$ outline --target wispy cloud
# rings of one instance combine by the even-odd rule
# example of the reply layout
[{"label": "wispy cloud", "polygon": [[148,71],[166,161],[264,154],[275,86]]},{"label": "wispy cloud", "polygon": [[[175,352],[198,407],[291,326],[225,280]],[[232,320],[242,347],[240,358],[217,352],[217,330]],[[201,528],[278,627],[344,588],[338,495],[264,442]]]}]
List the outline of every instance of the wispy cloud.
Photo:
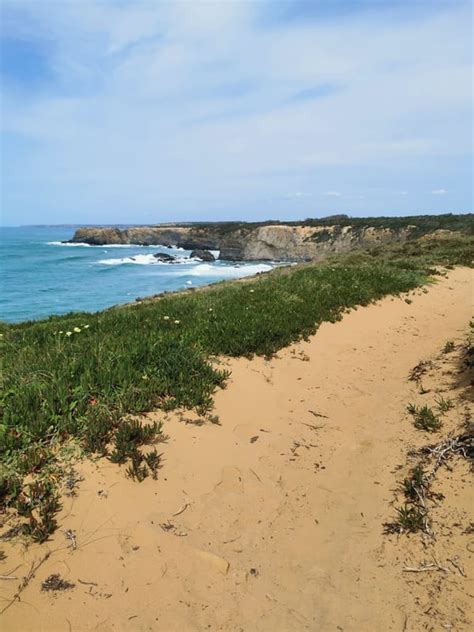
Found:
[{"label": "wispy cloud", "polygon": [[308,196],[309,195],[301,191],[294,191],[296,192],[289,193],[284,196],[284,197],[288,199],[303,198]]},{"label": "wispy cloud", "polygon": [[296,101],[301,101],[319,99],[335,94],[340,90],[340,87],[327,83],[307,88],[301,91],[294,94],[291,98],[291,100]]},{"label": "wispy cloud", "polygon": [[[22,217],[24,221],[140,221],[154,213],[156,221],[195,218],[284,216],[289,213],[288,190],[298,202],[298,214],[324,213],[337,207],[340,187],[360,194],[352,198],[354,212],[414,211],[413,205],[426,204],[426,187],[436,189],[439,173],[446,174],[446,186],[460,193],[449,201],[465,211],[470,199],[470,34],[468,2],[422,3],[423,10],[398,2],[257,2],[145,2],[92,0],[32,3],[26,0],[3,0],[3,142],[2,203],[5,219]],[[393,191],[410,185],[410,204]],[[441,193],[431,207],[418,210],[444,210]]]},{"label": "wispy cloud", "polygon": [[432,195],[444,195],[448,193],[448,192],[446,189],[442,188],[439,189],[435,189],[431,191]]}]

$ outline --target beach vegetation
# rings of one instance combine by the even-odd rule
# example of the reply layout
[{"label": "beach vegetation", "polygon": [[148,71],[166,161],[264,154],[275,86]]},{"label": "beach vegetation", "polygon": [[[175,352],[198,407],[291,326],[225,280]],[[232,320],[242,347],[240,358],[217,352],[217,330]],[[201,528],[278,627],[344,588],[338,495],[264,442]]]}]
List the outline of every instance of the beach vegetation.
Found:
[{"label": "beach vegetation", "polygon": [[424,470],[421,465],[417,465],[410,471],[410,476],[404,479],[403,484],[403,490],[407,500],[415,502],[423,498],[427,487]]},{"label": "beach vegetation", "polygon": [[407,408],[408,412],[414,417],[414,424],[417,429],[429,432],[436,432],[440,430],[442,423],[438,416],[434,413],[432,409],[426,405],[418,407],[410,403]]},{"label": "beach vegetation", "polygon": [[452,399],[450,398],[445,398],[441,395],[436,398],[435,397],[436,406],[438,410],[441,414],[443,414],[454,408],[454,403]]},{"label": "beach vegetation", "polygon": [[114,448],[110,455],[110,461],[121,464],[125,463],[127,459],[132,457],[140,446],[151,443],[158,435],[162,435],[162,424],[155,422],[153,424],[145,425],[141,424],[137,419],[124,420],[119,426],[114,436]]},{"label": "beach vegetation", "polygon": [[[390,216],[366,217],[351,217],[345,214],[338,214],[320,218],[308,218],[302,221],[289,221],[269,220],[262,222],[202,222],[185,224],[197,230],[207,231],[211,228],[213,233],[222,237],[238,231],[245,234],[257,228],[272,225],[282,225],[316,227],[334,227],[336,231],[340,233],[342,228],[350,226],[356,229],[370,228],[399,230],[410,228],[414,239],[438,230],[460,232],[470,234],[474,234],[474,217],[473,213],[461,214],[446,213],[438,215],[420,215],[396,217]],[[322,231],[314,234],[315,241],[325,241],[328,231]]]},{"label": "beach vegetation", "polygon": [[450,353],[455,349],[455,345],[454,341],[450,341],[452,340],[446,342],[443,349],[443,353],[446,354]]},{"label": "beach vegetation", "polygon": [[426,511],[421,506],[415,505],[409,505],[407,504],[397,509],[397,523],[399,527],[399,532],[415,533],[419,531],[426,531]]}]

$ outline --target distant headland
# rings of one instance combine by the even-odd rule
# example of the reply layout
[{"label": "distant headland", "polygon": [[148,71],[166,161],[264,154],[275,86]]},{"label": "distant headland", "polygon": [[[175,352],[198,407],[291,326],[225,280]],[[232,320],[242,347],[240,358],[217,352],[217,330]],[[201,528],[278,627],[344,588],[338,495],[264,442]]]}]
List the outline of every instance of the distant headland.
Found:
[{"label": "distant headland", "polygon": [[308,219],[297,222],[286,222],[272,221],[256,223],[238,222],[190,223],[166,224],[123,228],[106,226],[101,227],[95,226],[78,228],[70,242],[97,245],[122,244],[175,246],[190,250],[220,250],[220,259],[230,261],[254,261],[258,260],[289,261],[315,261],[323,259],[328,255],[395,242],[402,242],[440,231],[472,233],[474,225],[474,214],[446,214],[442,215],[424,215],[401,217],[352,218],[346,215],[336,215],[319,219]]}]

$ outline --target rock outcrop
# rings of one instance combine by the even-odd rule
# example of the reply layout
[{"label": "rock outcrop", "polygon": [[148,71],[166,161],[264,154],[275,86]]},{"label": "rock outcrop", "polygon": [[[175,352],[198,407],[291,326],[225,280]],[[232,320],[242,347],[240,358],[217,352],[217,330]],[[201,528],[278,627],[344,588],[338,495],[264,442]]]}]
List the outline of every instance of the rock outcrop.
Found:
[{"label": "rock outcrop", "polygon": [[150,227],[133,227],[122,230],[109,227],[86,227],[77,229],[70,243],[86,243],[92,245],[130,244],[146,246],[154,245],[169,246],[178,246],[188,250],[198,249],[211,250],[218,250],[221,238],[220,230],[211,227],[179,226],[154,226]]},{"label": "rock outcrop", "polygon": [[213,262],[216,260],[214,256],[209,250],[201,249],[195,249],[197,250],[193,250],[190,254],[190,258],[196,258],[202,260],[200,261],[209,262]]},{"label": "rock outcrop", "polygon": [[159,252],[152,255],[158,261],[160,261],[166,263],[174,263],[176,260],[176,258],[166,253]]},{"label": "rock outcrop", "polygon": [[355,228],[351,226],[321,226],[315,227],[303,226],[269,225],[260,227],[246,234],[234,234],[223,240],[220,247],[220,258],[230,260],[264,260],[287,261],[301,261],[320,260],[330,254],[345,252],[358,248],[362,248],[397,241],[404,241],[411,235],[411,227],[400,229],[366,227],[362,228]]},{"label": "rock outcrop", "polygon": [[117,228],[101,227],[79,228],[70,242],[76,243],[81,242],[93,245],[122,244],[176,246],[193,251],[192,255],[211,262],[212,253],[208,250],[220,250],[220,259],[232,261],[301,261],[320,260],[331,254],[398,241],[404,241],[412,235],[415,227],[390,228],[331,224],[314,226],[307,225],[267,224],[262,225],[224,224],[216,224],[184,226],[175,225],[142,227],[133,227],[122,230]]}]

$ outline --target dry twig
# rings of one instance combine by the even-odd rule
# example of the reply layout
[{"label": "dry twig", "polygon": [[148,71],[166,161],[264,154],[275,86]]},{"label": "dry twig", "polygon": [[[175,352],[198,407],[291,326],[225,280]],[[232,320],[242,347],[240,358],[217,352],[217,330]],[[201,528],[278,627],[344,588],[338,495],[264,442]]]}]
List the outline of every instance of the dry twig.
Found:
[{"label": "dry twig", "polygon": [[442,566],[435,558],[433,563],[428,564],[424,564],[418,567],[405,567],[402,572],[421,572],[442,571],[446,573],[449,573],[449,568]]},{"label": "dry twig", "polygon": [[37,571],[44,562],[50,557],[51,553],[49,550],[36,564],[33,562],[27,575],[23,579],[18,587],[17,591],[13,597],[8,603],[0,612],[2,614],[12,606],[15,601],[20,600],[20,595],[26,588],[34,577]]},{"label": "dry twig", "polygon": [[184,512],[188,507],[189,505],[190,504],[186,502],[178,511],[172,514],[173,516],[177,516]]}]

